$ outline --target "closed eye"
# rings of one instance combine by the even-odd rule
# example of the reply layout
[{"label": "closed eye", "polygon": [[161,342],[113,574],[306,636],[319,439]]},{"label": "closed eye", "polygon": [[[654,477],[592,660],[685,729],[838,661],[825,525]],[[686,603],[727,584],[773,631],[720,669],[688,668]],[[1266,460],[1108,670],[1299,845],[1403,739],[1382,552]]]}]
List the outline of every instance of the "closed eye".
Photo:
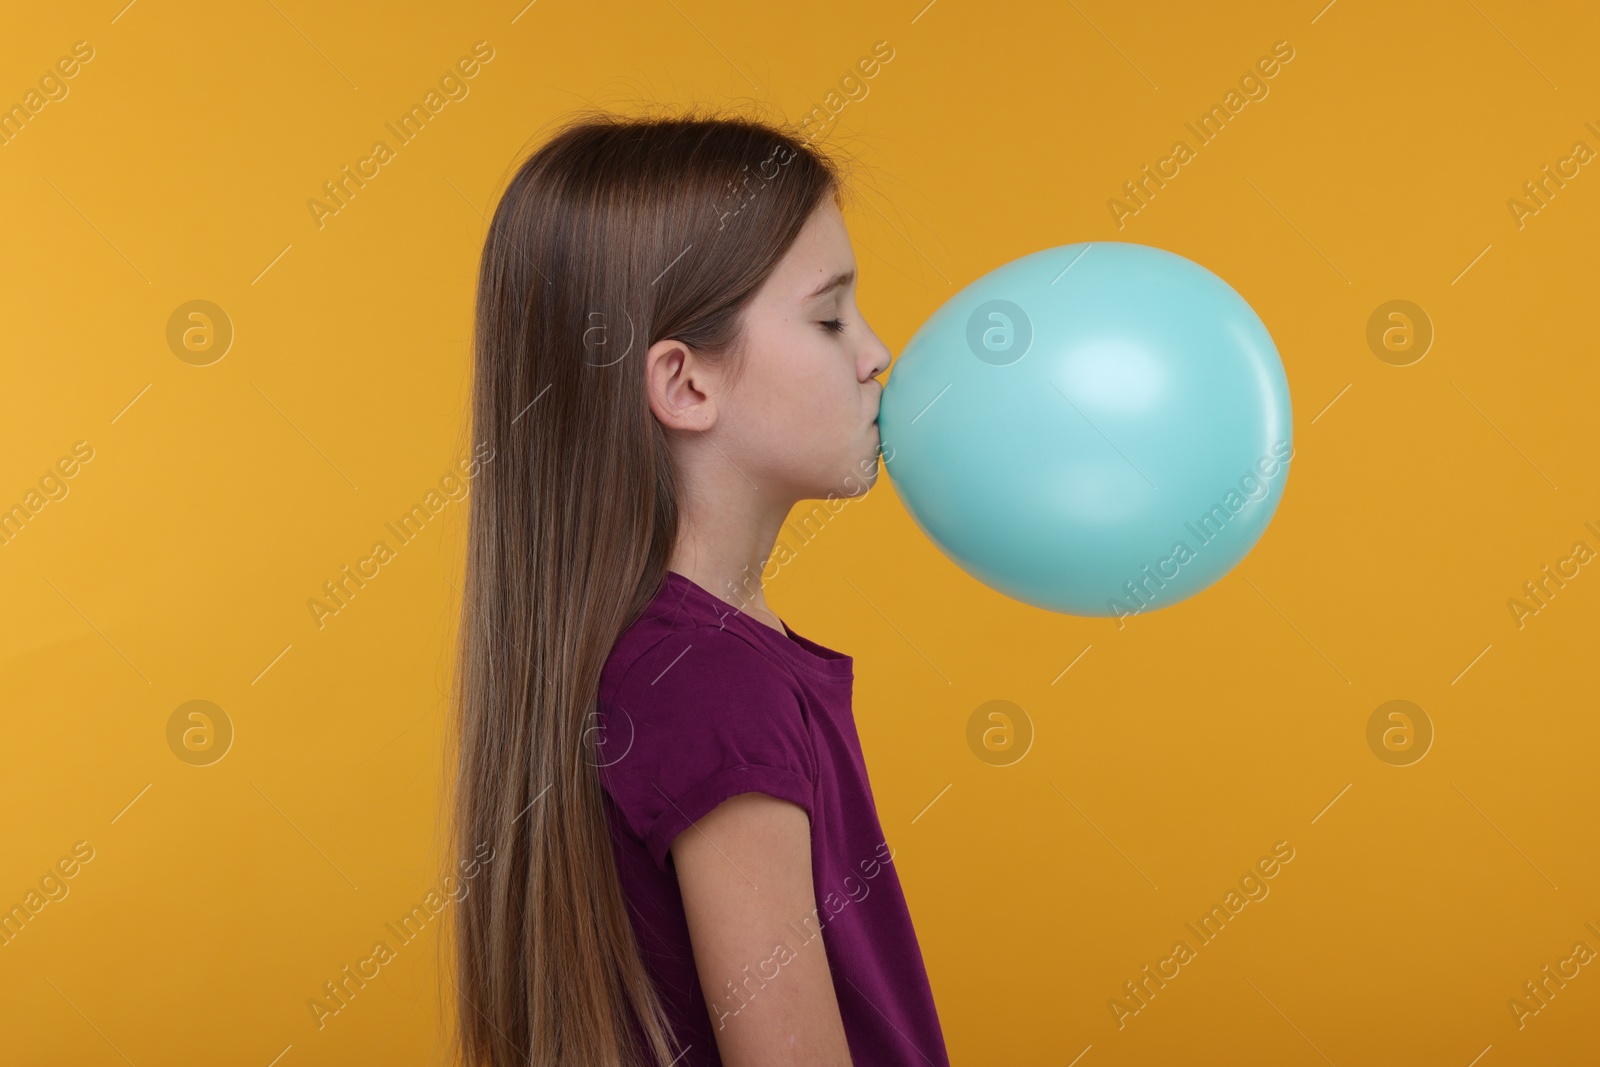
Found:
[{"label": "closed eye", "polygon": [[845,328],[845,323],[838,319],[822,321],[820,324],[831,331],[837,333],[842,333]]}]

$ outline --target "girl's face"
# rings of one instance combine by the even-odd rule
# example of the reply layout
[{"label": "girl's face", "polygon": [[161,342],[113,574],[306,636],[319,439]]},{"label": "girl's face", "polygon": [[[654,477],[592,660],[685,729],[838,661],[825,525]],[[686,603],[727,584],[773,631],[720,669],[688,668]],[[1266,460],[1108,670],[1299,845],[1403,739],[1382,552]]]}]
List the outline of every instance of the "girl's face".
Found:
[{"label": "girl's face", "polygon": [[746,347],[743,374],[717,402],[716,433],[729,457],[764,494],[783,494],[795,500],[858,496],[876,483],[879,434],[876,421],[883,386],[876,378],[888,369],[892,355],[868,325],[856,304],[856,263],[844,218],[831,198],[815,212],[745,312]]}]

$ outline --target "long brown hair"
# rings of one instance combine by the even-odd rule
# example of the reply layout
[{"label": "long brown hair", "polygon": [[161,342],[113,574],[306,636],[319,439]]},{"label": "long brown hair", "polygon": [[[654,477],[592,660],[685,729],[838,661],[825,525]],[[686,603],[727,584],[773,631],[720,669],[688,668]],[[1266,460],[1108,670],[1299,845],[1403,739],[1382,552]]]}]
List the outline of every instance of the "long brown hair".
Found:
[{"label": "long brown hair", "polygon": [[643,355],[659,339],[678,339],[701,357],[742,366],[743,311],[825,197],[843,203],[843,168],[784,124],[737,115],[632,116],[586,111],[567,121],[519,166],[494,211],[483,250],[476,297],[471,435],[488,456],[471,492],[454,706],[456,717],[450,856],[463,867],[493,849],[455,913],[456,1054],[470,1067],[667,1064],[680,1054],[636,941],[617,873],[591,736],[601,669],[615,641],[661,587],[679,530],[678,486],[663,430],[648,407]]}]

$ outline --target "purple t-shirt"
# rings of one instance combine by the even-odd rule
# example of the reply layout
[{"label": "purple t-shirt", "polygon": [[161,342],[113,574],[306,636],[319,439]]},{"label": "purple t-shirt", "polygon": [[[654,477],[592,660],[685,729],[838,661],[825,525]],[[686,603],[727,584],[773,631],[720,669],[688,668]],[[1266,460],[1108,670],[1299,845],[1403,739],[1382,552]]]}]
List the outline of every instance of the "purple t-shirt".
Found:
[{"label": "purple t-shirt", "polygon": [[[662,587],[645,611],[616,641],[601,675],[595,751],[620,879],[641,949],[678,1038],[688,1051],[673,1067],[720,1067],[716,1029],[737,1024],[736,1012],[756,1005],[769,982],[781,982],[782,967],[820,937],[828,958],[852,1060],[859,1067],[949,1067],[943,1036],[914,928],[876,811],[852,713],[853,659],[787,630],[787,635],[747,615],[670,569]],[[794,917],[771,951],[749,963],[721,989],[702,992],[670,847],[676,836],[731,796],[758,791],[799,804],[810,816],[816,914]]]}]

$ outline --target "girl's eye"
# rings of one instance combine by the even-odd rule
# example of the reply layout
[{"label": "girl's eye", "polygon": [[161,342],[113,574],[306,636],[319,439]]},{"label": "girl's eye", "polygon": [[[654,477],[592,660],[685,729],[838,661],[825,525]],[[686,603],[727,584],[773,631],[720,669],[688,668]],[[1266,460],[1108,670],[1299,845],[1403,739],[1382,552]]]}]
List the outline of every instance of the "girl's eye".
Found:
[{"label": "girl's eye", "polygon": [[843,332],[845,325],[841,320],[837,319],[823,321],[821,324],[833,332],[838,333]]}]

